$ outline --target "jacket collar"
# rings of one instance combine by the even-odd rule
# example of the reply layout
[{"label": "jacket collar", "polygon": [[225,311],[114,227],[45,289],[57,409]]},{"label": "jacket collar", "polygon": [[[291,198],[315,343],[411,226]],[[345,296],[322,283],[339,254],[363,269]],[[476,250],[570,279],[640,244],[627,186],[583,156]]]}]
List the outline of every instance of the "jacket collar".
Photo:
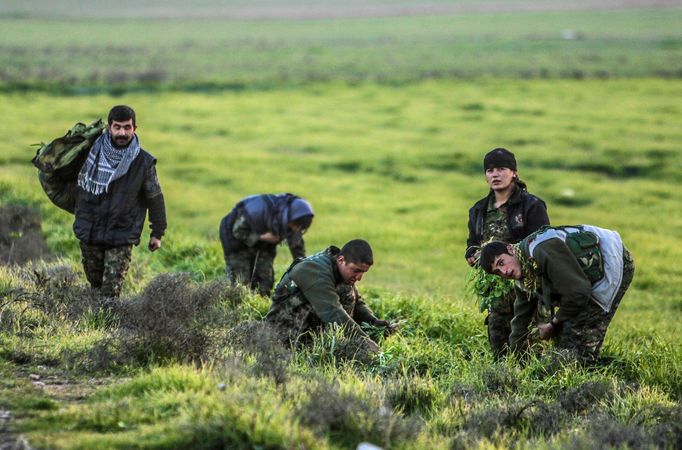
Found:
[{"label": "jacket collar", "polygon": [[[510,197],[507,201],[506,204],[510,205],[514,205],[519,203],[522,201],[521,198],[521,193],[524,191],[517,185],[515,185],[512,193]],[[488,203],[492,196],[494,199],[494,193],[491,188],[488,196],[488,200],[485,204],[487,207]]]},{"label": "jacket collar", "polygon": [[330,260],[334,277],[337,283],[344,281],[339,271],[336,257],[337,258],[341,250],[337,247],[332,245],[325,250],[325,253],[329,255]]}]

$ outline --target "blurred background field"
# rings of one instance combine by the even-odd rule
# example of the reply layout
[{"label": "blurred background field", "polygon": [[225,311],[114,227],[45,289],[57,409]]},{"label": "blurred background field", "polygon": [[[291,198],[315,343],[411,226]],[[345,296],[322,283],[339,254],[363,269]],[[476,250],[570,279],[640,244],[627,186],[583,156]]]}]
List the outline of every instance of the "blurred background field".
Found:
[{"label": "blurred background field", "polygon": [[650,77],[679,78],[682,74],[682,42],[679,31],[682,12],[677,1],[589,1],[571,2],[547,1],[444,1],[427,3],[410,1],[334,2],[222,2],[213,0],[189,4],[182,2],[86,2],[4,1],[0,7],[0,86],[6,90],[25,88],[80,93],[134,89],[179,88],[197,90],[263,88],[338,80],[353,83],[368,81],[397,84],[428,79],[475,78],[486,76],[509,78],[577,78]]},{"label": "blurred background field", "polygon": [[[401,436],[403,448],[472,447],[479,445],[583,448],[596,445],[666,446],[648,436],[657,434],[675,446],[662,430],[664,408],[680,413],[682,366],[678,328],[682,315],[682,270],[674,262],[682,257],[682,215],[679,211],[682,74],[682,5],[673,1],[528,1],[447,1],[287,2],[93,2],[6,1],[0,8],[0,204],[28,204],[40,209],[47,246],[78,272],[79,250],[71,229],[72,217],[51,205],[38,185],[32,145],[61,135],[76,122],[105,117],[112,104],[127,103],[137,110],[141,144],[155,156],[167,204],[169,228],[160,253],[136,248],[124,295],[146,297],[150,281],[162,273],[188,271],[196,282],[220,282],[224,265],[216,230],[220,220],[241,197],[260,192],[293,192],[311,200],[317,215],[306,239],[309,253],[360,236],[373,243],[377,264],[360,284],[374,308],[391,319],[408,319],[404,332],[383,342],[384,358],[366,370],[349,368],[328,355],[325,345],[284,360],[288,387],[269,385],[261,351],[241,368],[226,367],[224,353],[206,373],[168,364],[205,355],[150,352],[124,364],[114,358],[116,341],[98,314],[40,315],[0,322],[0,369],[8,381],[0,386],[0,407],[25,413],[19,427],[45,448],[91,448],[99,438],[101,447],[180,447],[217,433],[222,422],[244,431],[244,444],[287,447],[291,439],[308,448],[348,448],[353,436],[380,436],[387,448]],[[497,145],[507,147],[517,155],[521,178],[546,202],[553,224],[589,223],[618,230],[636,258],[636,277],[608,332],[604,354],[617,362],[593,372],[568,366],[558,370],[539,360],[521,369],[510,361],[495,365],[487,351],[483,318],[463,285],[468,268],[464,259],[468,207],[487,193],[481,165],[482,156]],[[341,403],[349,391],[375,406],[391,398],[399,435],[375,425],[332,424],[319,442],[305,434],[316,428],[302,411],[311,389],[309,378],[339,382],[326,392]],[[132,382],[60,411],[69,400],[58,394],[33,392],[23,384],[22,370],[36,370],[36,364],[81,381],[90,377],[131,376]],[[239,305],[220,306],[239,319],[258,319],[267,309],[267,299],[249,298]],[[552,416],[555,403],[566,407],[566,396],[585,394],[601,416],[576,407],[570,417]],[[552,431],[513,408],[543,400],[526,411],[555,418]],[[227,378],[235,383],[215,405],[210,387]],[[28,283],[10,271],[1,271],[2,290]],[[278,277],[291,260],[283,246],[275,263]],[[223,408],[240,400],[253,422]],[[238,390],[264,390],[262,399],[238,397]],[[262,417],[260,402],[266,402],[278,412]],[[413,420],[425,429],[409,431]],[[608,430],[622,437],[609,442]],[[276,430],[270,438],[259,426]]]},{"label": "blurred background field", "polygon": [[[463,260],[468,207],[486,193],[481,164],[482,153],[501,144],[517,153],[521,175],[532,191],[546,200],[554,224],[591,223],[618,230],[637,256],[638,274],[630,300],[644,301],[658,312],[679,313],[680,271],[668,263],[680,256],[681,217],[677,212],[680,169],[677,145],[682,136],[678,126],[681,83],[661,80],[575,81],[429,81],[398,88],[371,84],[351,87],[340,84],[311,85],[304,88],[233,93],[193,94],[184,93],[132,94],[121,97],[59,97],[43,94],[9,94],[3,96],[1,133],[6,136],[0,161],[4,187],[28,195],[59,219],[47,237],[75,259],[79,253],[70,232],[70,216],[49,205],[36,180],[35,169],[27,163],[33,150],[26,144],[63,133],[76,121],[89,121],[106,114],[109,105],[125,100],[138,110],[141,142],[159,159],[158,167],[166,198],[170,224],[164,251],[148,260],[155,271],[177,267],[200,270],[212,277],[221,275],[222,264],[216,226],[237,200],[252,193],[292,191],[311,200],[318,215],[306,239],[311,251],[361,235],[377,246],[377,265],[364,283],[401,291],[462,296],[466,266]],[[203,243],[201,259],[194,261],[175,246],[192,248]],[[289,254],[283,247],[278,259],[279,274],[286,266]],[[139,256],[147,264],[146,251]]]}]

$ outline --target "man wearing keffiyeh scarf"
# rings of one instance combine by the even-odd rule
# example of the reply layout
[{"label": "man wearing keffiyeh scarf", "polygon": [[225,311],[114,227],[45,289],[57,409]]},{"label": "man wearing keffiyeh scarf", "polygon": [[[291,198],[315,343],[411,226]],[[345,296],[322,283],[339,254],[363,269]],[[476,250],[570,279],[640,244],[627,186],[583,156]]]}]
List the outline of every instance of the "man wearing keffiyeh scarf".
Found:
[{"label": "man wearing keffiyeh scarf", "polygon": [[107,129],[93,144],[78,176],[78,192],[75,209],[74,231],[80,243],[85,274],[93,289],[97,290],[105,297],[118,297],[130,262],[133,244],[138,246],[148,209],[151,232],[148,248],[151,252],[159,249],[166,226],[165,203],[155,170],[156,159],[141,148],[138,137],[135,133],[136,127],[135,112],[129,106],[119,105],[110,110]]},{"label": "man wearing keffiyeh scarf", "polygon": [[139,141],[136,135],[134,135],[127,146],[119,148],[115,146],[110,132],[107,129],[94,143],[82,168],[79,174],[78,181],[78,185],[85,190],[95,195],[99,195],[107,191],[109,184],[126,174],[132,162],[138,155],[140,150]]}]

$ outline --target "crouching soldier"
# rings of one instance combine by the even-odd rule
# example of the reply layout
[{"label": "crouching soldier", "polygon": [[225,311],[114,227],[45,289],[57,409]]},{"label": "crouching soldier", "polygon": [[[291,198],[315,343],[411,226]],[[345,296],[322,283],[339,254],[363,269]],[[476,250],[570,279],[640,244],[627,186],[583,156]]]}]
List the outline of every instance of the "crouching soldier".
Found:
[{"label": "crouching soldier", "polygon": [[378,319],[360,296],[355,285],[373,265],[373,254],[370,246],[365,240],[355,239],[345,244],[342,249],[332,246],[316,254],[293,263],[276,286],[270,309],[265,318],[270,323],[281,331],[292,343],[296,343],[307,332],[320,329],[323,325],[334,323],[343,326],[349,335],[360,339],[365,350],[374,353],[379,351],[379,346],[366,335],[359,325],[364,322],[379,327],[386,327],[389,332],[392,328],[387,321]]},{"label": "crouching soldier", "polygon": [[486,272],[516,281],[517,294],[527,293],[536,295],[517,295],[514,305],[514,316],[511,323],[510,348],[517,352],[526,348],[530,324],[539,300],[552,309],[558,308],[548,323],[539,324],[537,328],[541,339],[546,340],[556,337],[558,347],[572,350],[581,361],[589,363],[596,362],[608,327],[619,305],[633,278],[634,266],[633,258],[617,232],[589,225],[545,227],[514,245],[500,241],[493,241],[481,249],[480,265]]},{"label": "crouching soldier", "polygon": [[264,296],[269,296],[274,284],[274,261],[278,244],[287,241],[293,260],[305,257],[305,244],[302,236],[310,226],[314,215],[312,207],[308,201],[295,195],[288,194],[264,194],[247,197],[238,202],[229,214],[222,219],[219,230],[226,266],[227,275],[232,283],[242,283],[257,291]]}]

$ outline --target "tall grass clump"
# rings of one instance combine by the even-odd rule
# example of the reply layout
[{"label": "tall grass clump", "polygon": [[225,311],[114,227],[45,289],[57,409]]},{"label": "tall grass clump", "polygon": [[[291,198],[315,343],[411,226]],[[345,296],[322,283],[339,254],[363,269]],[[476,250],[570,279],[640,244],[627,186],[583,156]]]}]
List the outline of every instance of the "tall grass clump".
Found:
[{"label": "tall grass clump", "polygon": [[107,370],[119,365],[143,366],[155,361],[185,361],[197,363],[211,359],[218,354],[229,330],[242,319],[252,313],[253,308],[248,305],[254,297],[241,287],[232,286],[223,278],[201,284],[194,282],[188,273],[162,274],[153,279],[140,294],[127,298],[102,298],[85,283],[82,276],[69,265],[62,263],[48,263],[28,268],[5,269],[4,279],[9,287],[4,290],[0,326],[4,329],[29,338],[43,337],[47,334],[58,332],[73,335],[93,333],[99,338],[85,346],[57,348],[50,353],[58,352],[74,367],[79,367],[83,370]]}]

